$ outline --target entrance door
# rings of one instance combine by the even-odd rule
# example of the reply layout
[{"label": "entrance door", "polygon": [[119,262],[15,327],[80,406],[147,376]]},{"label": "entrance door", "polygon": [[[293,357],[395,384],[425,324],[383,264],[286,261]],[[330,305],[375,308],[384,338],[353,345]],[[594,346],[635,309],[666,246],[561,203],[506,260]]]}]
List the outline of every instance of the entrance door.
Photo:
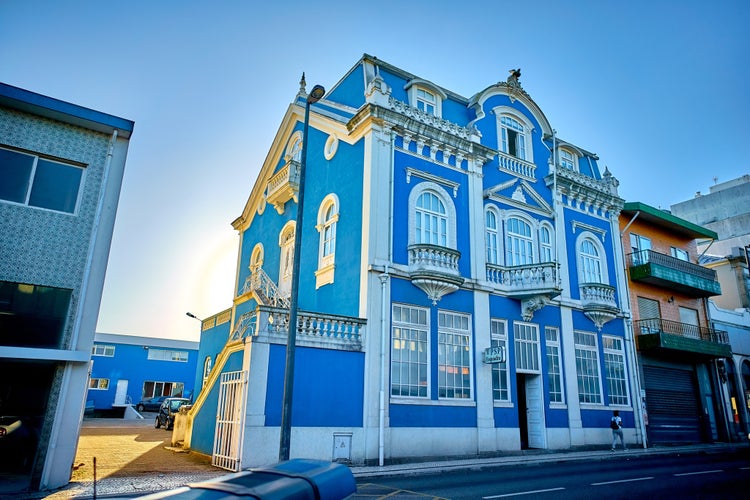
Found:
[{"label": "entrance door", "polygon": [[122,406],[127,404],[127,398],[128,380],[124,380],[120,379],[117,383],[115,398],[113,406]]},{"label": "entrance door", "polygon": [[543,402],[541,375],[525,375],[526,383],[526,397],[528,437],[528,446],[531,448],[546,448]]},{"label": "entrance door", "polygon": [[542,449],[546,448],[543,402],[541,376],[532,374],[517,374],[518,405],[519,429],[521,444],[521,449],[532,448],[538,448]]}]

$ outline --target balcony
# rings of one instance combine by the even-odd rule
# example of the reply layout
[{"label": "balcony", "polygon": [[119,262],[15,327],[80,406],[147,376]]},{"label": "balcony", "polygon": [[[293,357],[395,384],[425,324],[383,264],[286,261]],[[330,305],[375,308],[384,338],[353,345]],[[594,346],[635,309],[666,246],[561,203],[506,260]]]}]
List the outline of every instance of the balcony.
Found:
[{"label": "balcony", "polygon": [[441,246],[426,244],[413,244],[408,247],[409,260],[408,273],[413,284],[424,291],[435,305],[444,295],[457,291],[464,280],[459,273],[458,262],[461,254],[456,250]]},{"label": "balcony", "polygon": [[552,298],[560,294],[558,262],[546,262],[544,263],[530,264],[518,266],[503,266],[492,264],[486,264],[486,279],[492,284],[497,291],[505,295],[522,301],[522,315],[527,322],[531,319],[535,311],[540,309]]},{"label": "balcony", "polygon": [[661,351],[677,353],[688,353],[717,358],[728,357],[732,355],[727,332],[705,327],[666,320],[657,318],[635,321],[635,330],[638,349],[642,351]]},{"label": "balcony", "polygon": [[[296,342],[298,346],[312,347],[352,351],[362,351],[362,330],[366,324],[366,320],[354,317],[308,312],[298,310]],[[239,317],[229,340],[236,341],[264,342],[279,344],[286,344],[288,338],[289,310],[275,307],[259,306],[253,311],[244,314]]]},{"label": "balcony", "polygon": [[267,188],[267,201],[273,205],[279,214],[283,214],[285,203],[291,199],[297,202],[297,196],[299,188],[299,178],[300,166],[298,161],[294,160],[289,160],[285,166],[270,178]]},{"label": "balcony", "polygon": [[531,180],[535,180],[535,171],[536,165],[530,162],[518,158],[512,155],[502,152],[498,152],[498,161],[500,170]]},{"label": "balcony", "polygon": [[722,294],[715,271],[702,266],[650,250],[645,250],[627,255],[631,281],[647,283],[683,293],[689,296],[697,298],[703,298]]},{"label": "balcony", "polygon": [[262,268],[253,269],[251,274],[247,277],[243,286],[239,293],[239,297],[250,292],[254,292],[257,302],[261,305],[267,305],[285,308],[289,308],[290,303],[288,297],[282,296],[275,282],[264,272]]},{"label": "balcony", "polygon": [[615,288],[606,284],[596,283],[584,283],[579,286],[581,301],[584,313],[599,329],[607,322],[615,318],[620,312],[615,299]]}]

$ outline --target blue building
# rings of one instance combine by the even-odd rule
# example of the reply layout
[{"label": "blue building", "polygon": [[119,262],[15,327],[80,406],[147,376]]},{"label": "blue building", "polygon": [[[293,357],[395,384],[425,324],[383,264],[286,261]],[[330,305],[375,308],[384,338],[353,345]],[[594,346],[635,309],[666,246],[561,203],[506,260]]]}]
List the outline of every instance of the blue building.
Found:
[{"label": "blue building", "polygon": [[95,409],[109,409],[130,404],[135,405],[143,399],[161,396],[168,396],[192,398],[194,394],[194,385],[198,356],[198,342],[114,334],[96,333],[92,350],[92,364],[87,401],[92,402]]},{"label": "blue building", "polygon": [[560,138],[519,81],[520,70],[467,98],[366,54],[310,110],[302,226],[296,227],[306,90],[304,77],[297,98],[288,108],[242,214],[232,223],[240,237],[235,299],[223,322],[203,323],[201,345],[205,382],[192,410],[186,445],[213,456],[215,465],[234,469],[276,462],[278,454],[295,232],[301,231],[298,320],[290,455],[368,464],[412,457],[476,455],[531,448],[555,449],[610,443],[609,419],[614,408],[623,416],[628,441],[641,440],[635,393],[633,345],[620,304],[627,300],[617,217],[623,204],[611,173],[600,170],[597,155]]}]

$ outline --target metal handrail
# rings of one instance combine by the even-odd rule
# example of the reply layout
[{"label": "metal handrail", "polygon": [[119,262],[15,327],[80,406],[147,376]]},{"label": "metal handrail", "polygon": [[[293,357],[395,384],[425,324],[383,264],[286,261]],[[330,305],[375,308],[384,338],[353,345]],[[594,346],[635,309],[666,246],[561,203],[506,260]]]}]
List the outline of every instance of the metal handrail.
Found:
[{"label": "metal handrail", "polygon": [[663,333],[712,342],[722,344],[729,344],[728,335],[726,331],[716,330],[712,328],[702,326],[683,323],[657,318],[646,319],[635,321],[636,329],[639,334],[648,334]]},{"label": "metal handrail", "polygon": [[628,266],[631,267],[651,263],[709,280],[713,281],[717,281],[717,275],[715,270],[706,268],[700,265],[686,261],[648,249],[628,254]]}]

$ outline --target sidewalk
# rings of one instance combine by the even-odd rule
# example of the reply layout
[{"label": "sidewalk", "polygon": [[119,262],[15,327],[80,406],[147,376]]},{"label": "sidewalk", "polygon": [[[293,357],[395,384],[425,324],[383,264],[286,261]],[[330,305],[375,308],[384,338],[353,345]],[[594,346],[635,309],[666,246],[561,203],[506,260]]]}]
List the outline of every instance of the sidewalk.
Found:
[{"label": "sidewalk", "polygon": [[[133,498],[153,492],[173,489],[187,484],[214,479],[227,475],[228,471],[212,467],[210,457],[170,447],[172,433],[153,427],[153,418],[146,414],[145,420],[99,419],[85,419],[82,426],[75,468],[70,485],[52,492],[31,492],[7,497],[14,499],[88,499],[94,497],[93,458],[97,458],[96,477],[96,498]],[[351,470],[356,479],[375,478],[385,476],[439,473],[461,469],[519,465],[526,464],[620,459],[624,456],[633,457],[648,455],[712,453],[744,448],[749,449],[747,444],[703,444],[699,445],[648,448],[632,448],[627,451],[610,451],[608,446],[573,450],[529,450],[504,453],[500,456],[392,464],[383,466],[352,466]],[[367,495],[370,499],[383,497]]]}]

